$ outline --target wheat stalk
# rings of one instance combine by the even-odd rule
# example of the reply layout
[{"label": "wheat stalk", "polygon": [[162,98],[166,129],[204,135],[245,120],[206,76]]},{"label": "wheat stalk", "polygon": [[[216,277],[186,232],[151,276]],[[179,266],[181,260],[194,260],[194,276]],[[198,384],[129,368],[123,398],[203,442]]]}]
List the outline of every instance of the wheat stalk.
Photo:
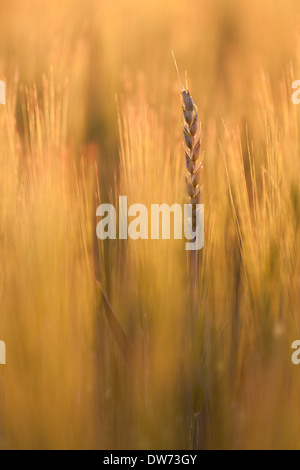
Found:
[{"label": "wheat stalk", "polygon": [[[200,204],[203,186],[200,183],[203,166],[203,162],[200,158],[201,144],[201,127],[198,118],[198,109],[193,100],[188,88],[186,77],[186,87],[182,86],[174,53],[172,53],[180,85],[181,98],[184,122],[183,128],[184,140],[184,150],[187,173],[185,175],[185,185],[189,203],[192,205],[192,230],[196,231],[196,218],[197,204]],[[192,251],[191,258],[192,308],[192,314],[197,326],[198,316],[198,256],[197,251]]]},{"label": "wheat stalk", "polygon": [[[181,95],[184,123],[183,131],[184,137],[184,150],[187,173],[185,175],[186,190],[189,202],[192,206],[192,230],[196,231],[196,220],[197,204],[200,204],[202,192],[202,186],[200,182],[203,163],[200,158],[201,142],[201,128],[198,122],[198,111],[197,107],[194,103],[188,88],[186,78],[186,87],[181,86]],[[191,294],[191,314],[190,323],[193,331],[197,331],[198,323],[199,300],[198,281],[198,251],[195,250],[191,252],[190,258],[191,268],[190,272]],[[197,442],[198,419],[197,410],[193,409],[193,414],[191,426],[190,445],[192,448]],[[195,364],[195,385],[197,390],[197,364]]]},{"label": "wheat stalk", "polygon": [[[181,82],[177,65],[173,52],[172,53],[179,80],[183,115],[183,120],[184,150],[186,167],[187,171],[185,175],[185,185],[189,203],[192,205],[192,231],[196,231],[196,224],[197,204],[200,204],[202,194],[201,175],[203,167],[203,162],[200,157],[201,145],[201,125],[199,125],[198,113],[198,109],[193,100],[189,90],[186,76],[186,86],[184,87]],[[190,263],[189,277],[190,291],[190,311],[189,326],[192,339],[193,333],[197,331],[198,327],[199,296],[198,283],[198,250],[190,251],[189,261]],[[191,385],[192,393],[191,402],[192,410],[192,418],[190,432],[190,447],[198,446],[199,416],[199,412],[198,397],[199,393],[198,362],[198,355],[194,356],[194,351],[192,354],[193,385]],[[196,340],[195,337],[191,344],[195,344]]]},{"label": "wheat stalk", "polygon": [[[194,103],[189,91],[187,84],[185,89],[181,84],[181,94],[184,123],[183,131],[185,144],[184,149],[187,172],[185,175],[186,190],[189,202],[192,206],[192,230],[196,231],[196,218],[197,204],[200,204],[202,189],[200,181],[203,164],[200,158],[201,142],[200,135],[201,137],[200,127],[198,123],[198,111],[197,107]],[[197,327],[198,319],[198,253],[195,249],[191,254],[192,276],[192,325]]]}]

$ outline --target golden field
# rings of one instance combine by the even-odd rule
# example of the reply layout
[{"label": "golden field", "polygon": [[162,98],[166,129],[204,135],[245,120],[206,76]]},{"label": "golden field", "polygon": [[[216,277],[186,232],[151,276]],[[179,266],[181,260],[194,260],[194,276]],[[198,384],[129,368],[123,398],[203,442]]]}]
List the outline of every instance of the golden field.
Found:
[{"label": "golden field", "polygon": [[[7,86],[6,105],[0,105],[0,339],[6,343],[7,365],[0,365],[0,449],[300,449],[300,368],[291,363],[291,343],[300,337],[300,136],[300,108],[292,103],[292,82],[300,77],[300,6],[297,0],[163,0],[113,0],[71,0],[44,2],[36,0],[0,0],[0,78]],[[182,240],[98,240],[96,236],[96,207],[102,202],[117,203],[119,195],[128,195],[128,203],[185,203],[185,168],[180,91],[171,51],[175,53],[182,80],[187,69],[190,90],[199,112],[204,170],[205,241],[198,260],[197,329],[191,321],[191,265]]]}]

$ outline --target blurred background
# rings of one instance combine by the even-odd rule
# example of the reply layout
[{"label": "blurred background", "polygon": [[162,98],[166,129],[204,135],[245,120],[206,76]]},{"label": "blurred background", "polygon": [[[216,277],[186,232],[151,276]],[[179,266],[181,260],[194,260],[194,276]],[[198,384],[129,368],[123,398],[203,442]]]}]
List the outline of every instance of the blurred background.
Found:
[{"label": "blurred background", "polygon": [[265,1],[263,5],[252,1],[194,0],[188,2],[166,1],[162,3],[147,1],[141,2],[116,0],[113,5],[100,1],[65,1],[63,6],[53,2],[47,7],[38,1],[11,2],[1,2],[1,76],[9,78],[18,75],[20,83],[25,86],[35,82],[40,87],[43,74],[48,74],[52,65],[57,82],[63,83],[67,77],[69,81],[69,137],[77,143],[98,142],[105,151],[106,160],[115,160],[117,135],[115,94],[125,89],[136,90],[141,80],[147,91],[149,100],[158,106],[170,99],[170,89],[177,86],[170,50],[174,50],[182,75],[187,69],[195,100],[202,111],[203,121],[207,115],[221,117],[245,115],[253,104],[253,90],[261,68],[275,80],[281,76],[283,67],[297,57],[297,40],[298,15],[297,2],[289,0],[284,6],[280,0]]},{"label": "blurred background", "polygon": [[[197,448],[300,448],[299,399],[300,371],[291,362],[291,343],[299,338],[300,276],[299,238],[300,206],[299,169],[299,110],[291,101],[293,79],[300,79],[299,58],[299,2],[295,0],[164,0],[114,0],[68,0],[46,3],[36,0],[0,0],[0,77],[7,85],[7,105],[0,106],[0,337],[7,345],[7,364],[0,367],[0,448],[186,449]],[[199,278],[198,327],[195,331],[189,323],[191,270],[184,244],[178,241],[96,241],[96,208],[101,201],[117,203],[118,195],[128,195],[128,203],[185,203],[184,164],[180,91],[171,51],[175,53],[182,81],[187,70],[189,88],[200,113],[204,166],[205,244],[198,262]],[[95,281],[99,281],[117,317],[117,325],[109,320],[111,312]],[[125,335],[120,345],[119,327]]]}]

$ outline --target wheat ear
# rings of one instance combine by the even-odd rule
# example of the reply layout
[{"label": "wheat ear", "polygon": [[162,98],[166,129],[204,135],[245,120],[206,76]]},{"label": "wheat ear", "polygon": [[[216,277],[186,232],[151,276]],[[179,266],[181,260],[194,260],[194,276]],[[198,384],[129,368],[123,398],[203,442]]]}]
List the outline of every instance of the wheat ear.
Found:
[{"label": "wheat ear", "polygon": [[181,92],[182,103],[184,122],[183,132],[184,134],[185,148],[184,148],[187,173],[185,176],[186,186],[186,190],[190,204],[192,204],[193,231],[196,227],[196,209],[201,200],[202,188],[200,181],[203,164],[200,158],[201,143],[200,136],[200,127],[198,123],[198,110],[196,105],[195,105],[188,89],[182,87]]}]

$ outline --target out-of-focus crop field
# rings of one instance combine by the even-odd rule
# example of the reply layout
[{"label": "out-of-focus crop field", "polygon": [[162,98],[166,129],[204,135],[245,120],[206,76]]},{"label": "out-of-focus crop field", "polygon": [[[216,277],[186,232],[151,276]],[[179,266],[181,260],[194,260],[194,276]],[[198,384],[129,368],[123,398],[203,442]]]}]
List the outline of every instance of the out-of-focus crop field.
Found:
[{"label": "out-of-focus crop field", "polygon": [[[299,108],[291,102],[293,80],[300,79],[299,56],[300,6],[297,0],[163,0],[69,0],[45,2],[38,0],[0,0],[0,79],[6,83],[6,105],[0,105],[0,339],[6,343],[7,365],[0,365],[0,448],[5,449],[207,449],[300,448],[300,368],[291,363],[291,343],[300,337],[300,197]],[[183,135],[180,91],[171,51],[175,53],[182,80],[187,69],[190,90],[199,112],[204,170],[205,242],[198,261],[197,329],[190,325],[190,264],[183,240],[98,240],[96,236],[96,208],[102,201],[117,204],[119,194],[128,196],[128,204],[185,203]],[[116,317],[112,317],[98,283],[102,286]]]}]

